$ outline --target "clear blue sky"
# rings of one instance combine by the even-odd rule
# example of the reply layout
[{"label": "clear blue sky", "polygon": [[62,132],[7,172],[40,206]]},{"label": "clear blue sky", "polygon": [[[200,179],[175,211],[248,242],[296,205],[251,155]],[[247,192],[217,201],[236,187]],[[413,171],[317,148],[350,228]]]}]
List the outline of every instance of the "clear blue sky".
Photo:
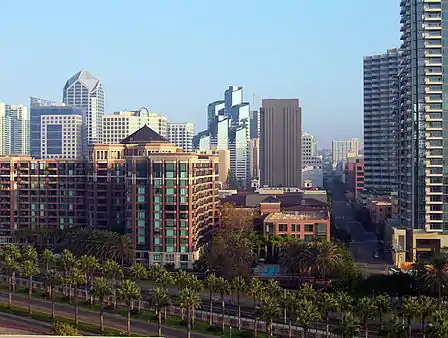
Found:
[{"label": "clear blue sky", "polygon": [[44,0],[40,1],[2,1],[0,27],[0,101],[28,104],[30,95],[61,100],[64,82],[81,68],[88,69],[102,81],[106,92],[106,113],[145,106],[153,111],[166,113],[171,121],[195,121],[197,131],[204,129],[208,102],[221,99],[228,85],[244,85],[246,100],[251,101],[255,93],[257,109],[261,98],[299,98],[303,109],[303,130],[316,134],[322,146],[329,146],[331,139],[343,139],[362,135],[362,59],[364,55],[380,53],[399,44],[399,0],[230,0],[222,1],[200,0],[79,0],[75,1]]}]

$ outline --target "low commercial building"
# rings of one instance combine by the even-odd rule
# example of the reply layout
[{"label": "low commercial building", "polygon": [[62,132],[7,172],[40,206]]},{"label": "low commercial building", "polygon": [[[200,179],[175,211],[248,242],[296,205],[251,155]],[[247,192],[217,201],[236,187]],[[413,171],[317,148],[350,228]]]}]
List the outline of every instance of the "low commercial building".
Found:
[{"label": "low commercial building", "polygon": [[364,158],[357,158],[345,164],[345,173],[344,171],[345,178],[344,182],[348,191],[353,195],[354,200],[359,201],[360,197],[360,193],[364,190]]},{"label": "low commercial building", "polygon": [[382,233],[386,220],[392,217],[392,201],[390,196],[385,197],[371,197],[367,198],[366,204],[366,208],[368,211],[372,222],[376,227],[378,233]]}]

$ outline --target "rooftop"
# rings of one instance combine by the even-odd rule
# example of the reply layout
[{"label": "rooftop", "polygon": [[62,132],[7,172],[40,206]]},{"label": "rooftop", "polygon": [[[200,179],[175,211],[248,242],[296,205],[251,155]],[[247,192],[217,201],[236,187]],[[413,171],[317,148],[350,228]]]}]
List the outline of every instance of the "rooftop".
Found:
[{"label": "rooftop", "polygon": [[157,143],[169,143],[169,141],[165,138],[150,128],[146,125],[144,125],[144,126],[133,133],[121,141],[121,144],[136,144]]},{"label": "rooftop", "polygon": [[323,210],[309,210],[305,211],[285,212],[275,213],[271,213],[265,218],[265,222],[273,221],[278,220],[319,220],[328,219],[328,213]]}]

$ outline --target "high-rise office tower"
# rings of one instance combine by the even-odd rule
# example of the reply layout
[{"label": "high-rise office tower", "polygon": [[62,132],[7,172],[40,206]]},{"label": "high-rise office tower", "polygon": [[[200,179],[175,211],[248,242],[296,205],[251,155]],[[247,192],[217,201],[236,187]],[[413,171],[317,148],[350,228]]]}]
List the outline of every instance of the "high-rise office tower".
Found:
[{"label": "high-rise office tower", "polygon": [[[79,158],[85,156],[87,148],[87,129],[85,111],[81,108],[67,106],[62,103],[31,97],[30,100],[30,152],[32,157],[37,158]],[[83,123],[81,145],[79,141],[78,126],[68,127],[70,121],[74,121],[70,116],[81,116]],[[53,140],[48,144],[48,136],[54,137],[56,133],[62,133],[58,141]],[[59,125],[59,127],[50,127],[49,130],[45,127],[43,132],[43,123],[48,124]],[[56,151],[53,143],[58,149],[56,153],[49,154],[46,149],[55,149],[50,151]],[[50,129],[60,129],[60,131],[51,132],[51,135],[45,135]],[[70,156],[64,157],[69,152],[68,148],[72,149],[76,149],[75,157],[72,156],[74,151],[70,149]],[[70,139],[70,143],[62,144],[64,138],[68,139]],[[79,153],[79,145],[80,145],[82,154]],[[73,142],[76,137],[76,144]],[[47,157],[51,155],[55,157]],[[78,121],[77,117],[75,120]]]},{"label": "high-rise office tower", "polygon": [[260,185],[274,187],[301,187],[301,182],[302,157],[301,140],[302,128],[301,109],[298,99],[263,99],[260,111]]},{"label": "high-rise office tower", "polygon": [[243,102],[243,87],[239,86],[229,86],[224,95],[224,100],[216,101],[209,104],[208,107],[207,121],[208,129],[199,133],[194,138],[193,147],[202,150],[218,149],[230,150],[230,169],[243,187],[250,186],[251,174],[251,151],[250,138],[251,134],[250,111],[250,104],[247,102]]},{"label": "high-rise office tower", "polygon": [[400,217],[404,226],[431,231],[448,230],[448,192],[446,185],[448,177],[447,152],[448,146],[446,106],[444,94],[448,85],[448,69],[445,62],[448,52],[444,47],[448,42],[448,30],[443,19],[448,16],[448,0],[423,1],[419,0],[401,0],[401,10],[402,54],[399,77],[400,82],[399,123],[398,145],[399,155],[399,173],[398,192]]},{"label": "high-rise office tower", "polygon": [[11,153],[25,155],[30,154],[30,119],[28,109],[25,105],[12,105],[10,106],[11,140]]},{"label": "high-rise office tower", "polygon": [[193,152],[193,140],[195,129],[193,123],[186,122],[184,123],[168,123],[168,140],[173,144],[175,144],[183,149],[183,151],[189,152]]},{"label": "high-rise office tower", "polygon": [[168,117],[151,112],[146,108],[141,108],[135,111],[128,111],[116,112],[109,115],[105,115],[102,119],[102,135],[101,144],[116,144],[137,130],[146,125],[163,137],[167,138],[167,118]]},{"label": "high-rise office tower", "polygon": [[317,140],[314,135],[304,132],[302,134],[302,168],[313,166],[311,167],[322,167],[322,156],[318,155],[317,146]]},{"label": "high-rise office tower", "polygon": [[104,113],[104,92],[101,82],[89,72],[85,70],[81,70],[69,79],[66,83],[63,90],[63,102],[68,105],[78,107],[84,110],[86,114],[87,130],[87,140],[88,144],[95,144],[101,142],[102,120]]},{"label": "high-rise office tower", "polygon": [[397,176],[397,145],[398,123],[398,107],[399,91],[398,72],[400,56],[400,50],[396,48],[390,49],[384,54],[375,55],[364,57],[364,147],[365,189],[373,191],[386,191],[388,192],[396,190]]},{"label": "high-rise office tower", "polygon": [[359,153],[359,141],[357,138],[353,138],[349,140],[342,140],[332,141],[332,156],[333,168],[336,168],[339,164],[343,169],[347,160],[348,156],[357,156]]},{"label": "high-rise office tower", "polygon": [[260,128],[260,120],[259,115],[260,115],[259,111],[251,111],[250,114],[250,125],[251,139],[257,139],[259,138]]},{"label": "high-rise office tower", "polygon": [[10,106],[4,103],[0,103],[0,155],[5,155],[10,154],[11,150],[11,141],[10,134],[11,132],[10,130],[11,126],[9,109],[10,111]]}]

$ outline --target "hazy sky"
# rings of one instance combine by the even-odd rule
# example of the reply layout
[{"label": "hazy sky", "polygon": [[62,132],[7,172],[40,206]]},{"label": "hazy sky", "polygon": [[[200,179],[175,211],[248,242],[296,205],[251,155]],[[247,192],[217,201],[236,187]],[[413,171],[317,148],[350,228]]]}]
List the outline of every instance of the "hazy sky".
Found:
[{"label": "hazy sky", "polygon": [[362,60],[365,55],[380,53],[399,44],[399,0],[225,0],[89,0],[64,1],[56,0],[26,1],[6,1],[1,1],[0,40],[0,102],[29,104],[29,96],[37,96],[61,101],[63,86],[66,80],[81,68],[87,69],[102,81],[106,95],[106,113],[146,106],[152,111],[165,113],[171,121],[191,121],[196,123],[196,131],[202,130],[206,123],[206,108],[208,103],[222,98],[224,90],[230,85],[244,85],[246,100],[252,102],[254,95],[257,109],[261,98],[299,98],[303,109],[303,130],[316,134],[322,146],[328,146],[332,139],[343,139],[362,136]]}]

